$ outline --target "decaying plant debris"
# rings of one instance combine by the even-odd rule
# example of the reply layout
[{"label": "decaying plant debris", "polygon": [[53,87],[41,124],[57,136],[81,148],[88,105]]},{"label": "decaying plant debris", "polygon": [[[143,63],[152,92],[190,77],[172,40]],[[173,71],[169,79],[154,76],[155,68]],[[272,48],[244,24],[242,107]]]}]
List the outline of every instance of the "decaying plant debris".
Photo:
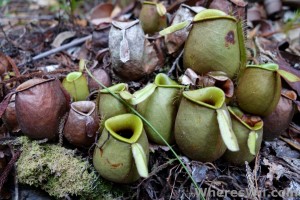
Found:
[{"label": "decaying plant debris", "polygon": [[[300,83],[287,78],[281,78],[281,85],[277,82],[280,78],[277,70],[284,70],[300,77],[300,2],[289,0],[263,0],[259,1],[229,0],[172,0],[147,2],[130,0],[122,1],[107,1],[99,6],[100,1],[72,1],[68,2],[55,1],[0,1],[0,99],[1,103],[0,111],[3,115],[0,124],[0,199],[86,199],[201,199],[201,194],[207,199],[218,199],[215,194],[227,191],[229,199],[274,199],[270,196],[274,190],[300,194],[300,130],[299,109]],[[237,73],[249,70],[239,66],[246,66],[246,60],[248,65],[255,66],[255,70],[264,63],[274,63],[279,66],[272,74],[276,74],[276,83],[265,85],[263,96],[274,88],[277,104],[272,97],[267,106],[272,106],[272,114],[261,119],[269,125],[265,130],[272,135],[261,142],[260,134],[261,149],[253,161],[249,163],[242,160],[239,166],[228,164],[229,158],[220,156],[226,151],[226,145],[222,143],[217,161],[210,156],[202,162],[186,157],[183,149],[192,146],[184,142],[175,144],[170,125],[164,126],[168,133],[166,137],[179,157],[182,163],[175,158],[171,148],[164,145],[160,138],[151,137],[149,147],[148,178],[140,178],[135,183],[123,184],[110,182],[101,177],[93,165],[93,150],[100,151],[114,139],[109,132],[101,137],[101,133],[105,130],[105,120],[118,114],[130,113],[131,109],[123,104],[95,81],[100,81],[112,92],[132,105],[154,124],[160,121],[151,111],[156,110],[165,111],[150,101],[158,102],[161,91],[176,90],[167,101],[177,112],[180,101],[187,101],[184,97],[178,98],[188,86],[193,92],[205,87],[215,86],[225,93],[221,103],[236,102],[233,106],[239,106],[241,97],[234,93],[243,84],[249,86],[249,79],[244,83]],[[68,76],[73,78],[69,86],[65,83],[64,88],[57,86],[63,103],[55,103],[41,100],[37,107],[52,103],[62,107],[54,124],[55,130],[39,130],[24,134],[30,136],[33,132],[38,140],[32,140],[25,137],[20,129],[33,121],[37,124],[42,115],[50,111],[37,110],[35,119],[28,117],[21,125],[16,123],[16,112],[25,106],[15,105],[15,98],[22,94],[17,87],[27,81],[47,79],[49,84],[54,79],[66,82]],[[212,60],[225,54],[216,42],[212,47],[209,38],[213,38],[214,31],[207,31],[206,26],[220,26],[217,30],[222,33],[221,42],[226,41],[225,48],[235,53],[230,60]],[[192,22],[197,13],[210,9],[223,10],[230,17],[215,18],[204,23],[198,23],[207,19],[205,15]],[[92,105],[87,109],[79,107],[66,114],[69,100],[74,102],[79,99],[95,102],[96,108]],[[227,73],[198,70],[199,65],[192,65],[194,57],[200,52],[203,57],[196,61],[220,71],[229,65],[234,69],[228,69]],[[262,122],[259,117],[242,113],[238,118],[250,126]],[[182,23],[179,31],[163,36],[158,33],[167,25]],[[80,124],[82,140],[73,142],[71,138],[74,123]],[[191,45],[198,44],[196,31],[206,37],[201,41],[210,51]],[[79,94],[77,89],[79,76],[88,87]],[[143,89],[151,95],[140,104],[138,97]],[[234,191],[253,191],[237,198],[229,192]],[[176,123],[175,129],[180,129],[187,124],[181,121]],[[66,140],[64,127],[68,123],[70,131]],[[67,116],[72,116],[76,119],[71,126]],[[162,84],[155,79],[165,73]],[[183,163],[193,178],[193,182],[181,164]],[[195,183],[201,188],[204,195],[199,193],[195,187]],[[133,23],[121,23],[116,21],[131,21],[141,19]],[[229,25],[234,28],[234,32],[227,33]],[[52,89],[44,85],[43,93]],[[188,128],[194,127],[200,124],[189,123]],[[188,38],[190,30],[196,36]],[[184,86],[178,86],[171,81],[177,81]],[[271,120],[279,115],[283,120]],[[252,81],[260,88],[260,81]],[[145,131],[155,133],[148,126]],[[186,155],[192,158],[195,151]],[[89,70],[97,80],[88,75]],[[131,34],[138,29],[138,35]],[[153,89],[148,83],[155,83]],[[100,128],[96,130],[95,120]],[[255,155],[248,155],[251,161]],[[158,140],[161,146],[153,143]],[[175,119],[172,113],[172,125]],[[5,98],[10,93],[12,98]],[[249,100],[252,93],[245,98]],[[152,25],[148,30],[147,23]],[[144,12],[140,18],[140,10]],[[266,76],[259,72],[260,77]],[[102,142],[97,144],[99,137]],[[151,22],[150,16],[155,16]],[[207,141],[203,141],[203,148]]]}]

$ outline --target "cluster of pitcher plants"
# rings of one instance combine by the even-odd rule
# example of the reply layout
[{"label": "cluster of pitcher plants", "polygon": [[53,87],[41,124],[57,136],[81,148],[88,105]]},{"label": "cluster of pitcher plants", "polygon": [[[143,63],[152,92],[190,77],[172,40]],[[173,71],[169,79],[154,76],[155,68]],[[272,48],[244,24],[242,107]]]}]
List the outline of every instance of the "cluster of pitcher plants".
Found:
[{"label": "cluster of pitcher plants", "polygon": [[[149,67],[149,56],[145,55],[149,46],[145,38],[145,33],[151,34],[162,30],[169,53],[175,53],[184,43],[183,67],[197,75],[188,77],[192,84],[185,84],[186,74],[182,76],[179,83],[162,73],[157,74],[154,81],[132,94],[128,90],[127,83],[120,83],[110,86],[110,82],[103,85],[95,102],[86,100],[89,95],[89,82],[82,70],[68,74],[62,82],[55,79],[31,79],[18,86],[14,92],[10,93],[2,103],[7,105],[6,110],[1,110],[1,115],[8,128],[13,132],[20,130],[31,139],[46,139],[56,142],[61,134],[70,143],[79,148],[89,148],[95,143],[93,159],[94,166],[101,176],[111,181],[121,183],[130,183],[148,175],[149,141],[159,145],[172,145],[176,143],[183,154],[192,159],[204,162],[211,162],[220,158],[232,164],[241,165],[254,159],[260,148],[263,138],[274,139],[287,128],[295,109],[293,92],[281,89],[281,77],[291,81],[299,81],[298,77],[280,69],[277,64],[269,63],[254,65],[246,65],[246,56],[242,26],[240,21],[222,11],[182,5],[175,16],[172,26],[163,30],[166,26],[165,8],[160,4],[145,2],[141,11],[140,20],[129,22],[113,22],[109,35],[109,44],[113,72],[124,80],[137,80],[155,70],[154,66]],[[201,77],[210,81],[211,85],[198,84]],[[202,85],[197,89],[191,89],[193,84],[197,86]],[[132,113],[133,108],[139,115]]]}]

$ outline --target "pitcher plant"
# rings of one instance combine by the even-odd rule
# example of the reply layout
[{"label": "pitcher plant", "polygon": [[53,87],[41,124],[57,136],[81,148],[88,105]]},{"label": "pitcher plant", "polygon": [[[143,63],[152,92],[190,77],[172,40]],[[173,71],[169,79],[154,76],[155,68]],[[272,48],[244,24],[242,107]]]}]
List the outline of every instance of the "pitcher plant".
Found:
[{"label": "pitcher plant", "polygon": [[140,118],[133,114],[123,114],[108,119],[105,123],[105,127],[98,141],[97,146],[94,151],[93,160],[94,166],[101,176],[108,180],[118,183],[131,183],[137,181],[141,177],[148,177],[148,165],[149,149],[147,137],[143,129],[143,124]]},{"label": "pitcher plant", "polygon": [[[173,129],[178,108],[182,91],[184,87],[171,79],[167,75],[160,73],[155,78],[154,83],[148,85],[144,88],[138,91],[132,95],[127,93],[121,93],[121,96],[132,105],[137,105],[137,111],[148,121],[149,121],[168,143],[170,144],[174,143],[174,138]],[[147,125],[144,127],[147,134],[149,140],[157,144],[165,145],[164,141]]]},{"label": "pitcher plant", "polygon": [[162,3],[157,3],[149,1],[144,1],[142,5],[142,8],[140,13],[139,20],[141,21],[141,25],[143,29],[146,34],[154,34],[154,33],[159,31],[167,26],[167,22],[166,9]]},{"label": "pitcher plant", "polygon": [[192,91],[187,91],[183,92],[183,96],[179,107],[175,123],[175,139],[181,151],[187,156],[193,159],[205,162],[210,162],[219,158],[223,155],[227,148],[232,151],[238,151],[239,149],[238,143],[235,135],[232,129],[231,120],[225,104],[225,94],[221,89],[214,87],[209,87]]},{"label": "pitcher plant", "polygon": [[[98,95],[97,100],[96,99],[97,105],[98,113],[102,122],[105,122],[105,120],[111,117],[122,114],[128,113],[128,110],[126,106],[117,99],[110,94],[106,89],[103,89],[99,91]],[[128,86],[127,84],[123,83],[119,83],[108,88],[110,91],[119,96],[120,96],[120,92],[125,91],[127,90]],[[102,128],[101,126],[101,132],[102,130],[103,126]]]},{"label": "pitcher plant", "polygon": [[246,112],[256,115],[263,116],[267,116],[273,112],[277,105],[279,101],[281,90],[281,81],[280,76],[292,82],[300,81],[299,77],[292,74],[283,70],[280,70],[278,65],[273,63],[266,63],[268,64],[254,65],[248,65],[244,73],[238,81],[236,93],[237,102],[240,108]]},{"label": "pitcher plant", "polygon": [[235,132],[240,149],[239,151],[235,152],[229,151],[227,150],[223,156],[224,160],[233,164],[237,165],[241,165],[245,164],[245,161],[250,162],[254,159],[257,153],[259,152],[262,141],[263,135],[263,122],[261,118],[257,116],[245,115],[239,108],[235,107],[227,107],[231,115],[233,132]]},{"label": "pitcher plant", "polygon": [[74,102],[71,104],[71,108],[66,122],[64,128],[64,135],[67,140],[72,144],[79,147],[89,147],[93,144],[95,140],[96,134],[99,128],[99,119],[95,103],[91,101],[77,101],[79,102]]}]

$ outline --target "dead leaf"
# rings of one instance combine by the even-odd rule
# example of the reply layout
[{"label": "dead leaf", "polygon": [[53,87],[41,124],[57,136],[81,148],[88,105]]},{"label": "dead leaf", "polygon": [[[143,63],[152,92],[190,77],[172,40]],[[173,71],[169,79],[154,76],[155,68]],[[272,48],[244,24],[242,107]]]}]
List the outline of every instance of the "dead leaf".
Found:
[{"label": "dead leaf", "polygon": [[35,3],[42,7],[57,6],[59,5],[58,1],[56,0],[33,0]]},{"label": "dead leaf", "polygon": [[199,82],[199,77],[192,69],[188,68],[185,72],[184,75],[187,76],[192,84],[195,85]]},{"label": "dead leaf", "polygon": [[85,19],[76,19],[74,20],[74,24],[75,24],[82,27],[86,27],[88,25],[88,21]]},{"label": "dead leaf", "polygon": [[286,173],[286,169],[281,165],[276,163],[270,162],[268,159],[264,158],[263,161],[263,165],[268,166],[269,171],[267,175],[267,179],[271,181],[272,183],[275,177],[276,180],[279,180],[282,176],[283,175]]},{"label": "dead leaf", "polygon": [[[291,67],[292,66],[281,57],[279,57],[277,58],[277,62],[278,64],[280,69],[284,70],[293,74],[299,77],[300,77],[300,71]],[[286,81],[291,88],[296,91],[299,96],[300,94],[300,82],[292,82]]]},{"label": "dead leaf", "polygon": [[143,65],[142,63],[144,69],[147,74],[151,74],[152,72],[160,67],[159,62],[158,54],[155,48],[154,49],[155,43],[151,43],[147,40],[145,40],[144,46],[143,63]]},{"label": "dead leaf", "polygon": [[290,171],[294,171],[299,172],[300,170],[300,161],[299,159],[284,157],[282,158],[288,165],[288,167],[292,170]]},{"label": "dead leaf", "polygon": [[276,156],[281,158],[283,157],[298,158],[300,157],[300,153],[298,151],[294,150],[293,150],[288,146],[286,142],[276,139],[274,141],[270,142],[266,142],[264,143],[268,146],[271,146],[274,151],[275,151],[276,155]]},{"label": "dead leaf", "polygon": [[246,8],[247,2],[246,2],[242,0],[232,0],[228,1],[220,0],[213,0],[209,6],[210,9],[217,9],[222,11],[228,14],[230,14],[233,12],[235,16],[239,19],[243,19],[245,15]]},{"label": "dead leaf", "polygon": [[205,165],[201,165],[198,163],[196,163],[192,162],[192,176],[197,183],[201,183],[204,179],[205,181],[207,170],[208,172],[208,167]]},{"label": "dead leaf", "polygon": [[186,75],[181,75],[183,76],[179,77],[179,80],[180,84],[185,85],[195,85],[190,78]]},{"label": "dead leaf", "polygon": [[89,17],[90,20],[105,18],[110,18],[113,10],[114,10],[114,8],[113,4],[109,3],[102,3],[98,5],[92,9],[90,14]]},{"label": "dead leaf", "polygon": [[113,19],[114,18],[120,14],[122,10],[117,6],[112,5],[114,4],[108,3],[102,3],[93,8],[89,16],[88,17],[89,21],[94,25],[98,25],[97,26],[103,23],[111,23]]},{"label": "dead leaf", "polygon": [[[289,186],[283,189],[285,190],[282,191],[286,191],[287,194],[299,194],[300,188],[300,184],[297,182],[293,180],[289,183]],[[295,198],[287,196],[285,197],[283,198],[285,199],[287,199],[291,200]],[[299,5],[300,7],[300,3],[299,1]]]},{"label": "dead leaf", "polygon": [[[188,36],[190,29],[191,29],[191,25],[187,27],[186,27],[181,30],[169,34],[165,36],[165,41],[168,52],[168,54],[172,54],[176,52],[182,47]],[[177,24],[184,22],[186,22],[192,20],[195,15],[202,10],[204,10],[204,7],[203,9],[199,9],[197,10],[198,12],[195,12],[195,9],[192,9],[195,7],[190,7],[184,4],[182,4],[178,10],[176,12],[173,20],[171,26]]]},{"label": "dead leaf", "polygon": [[294,91],[283,88],[281,92],[281,95],[291,100],[295,101],[297,99],[297,95]]},{"label": "dead leaf", "polygon": [[0,53],[0,76],[1,76],[8,71],[12,70],[11,69],[11,67],[8,60],[7,59],[6,55],[1,52]]},{"label": "dead leaf", "polygon": [[92,50],[96,53],[100,50],[108,47],[108,38],[111,25],[109,24],[102,24],[102,26],[98,27],[93,30],[92,37]]},{"label": "dead leaf", "polygon": [[162,145],[150,144],[149,144],[149,150],[152,152],[154,152],[160,149],[161,149],[166,152],[170,150],[171,149],[167,146]]},{"label": "dead leaf", "polygon": [[281,136],[280,135],[280,139],[284,141],[291,146],[296,149],[300,151],[300,144],[296,141],[286,138],[285,138]]},{"label": "dead leaf", "polygon": [[59,33],[54,40],[51,45],[52,47],[56,48],[62,45],[64,41],[67,41],[65,40],[73,38],[76,34],[76,32],[70,31],[64,31],[66,32]]},{"label": "dead leaf", "polygon": [[10,92],[12,93],[7,94],[5,98],[0,104],[0,118],[1,118],[5,111],[10,101],[10,100],[14,93]]}]

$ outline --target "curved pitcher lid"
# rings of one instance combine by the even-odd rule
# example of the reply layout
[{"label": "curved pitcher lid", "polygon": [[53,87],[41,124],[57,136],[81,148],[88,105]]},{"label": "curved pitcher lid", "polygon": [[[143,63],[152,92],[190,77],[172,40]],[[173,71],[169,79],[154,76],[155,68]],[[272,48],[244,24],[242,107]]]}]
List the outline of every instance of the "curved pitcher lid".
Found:
[{"label": "curved pitcher lid", "polygon": [[125,30],[130,28],[140,22],[139,21],[137,18],[136,20],[128,22],[112,21],[112,24],[113,26],[122,30]]}]

